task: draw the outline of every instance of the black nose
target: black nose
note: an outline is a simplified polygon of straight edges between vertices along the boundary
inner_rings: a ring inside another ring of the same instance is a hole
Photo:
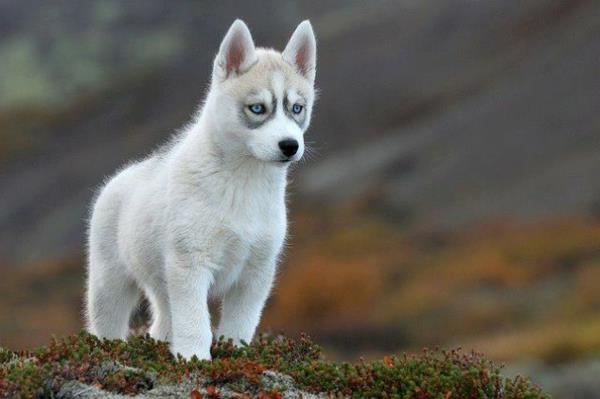
[[[286,157],[290,157],[294,155],[298,151],[299,145],[297,140],[291,139],[287,139],[280,141],[278,144],[282,152]]]

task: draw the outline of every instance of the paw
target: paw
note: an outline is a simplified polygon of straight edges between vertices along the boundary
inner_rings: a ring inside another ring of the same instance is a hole
[[[175,357],[179,353],[184,359],[189,360],[195,355],[199,360],[211,360],[210,345],[211,340],[207,342],[209,343],[204,343],[202,338],[198,337],[197,338],[191,337],[182,338],[177,339],[175,336],[171,345],[171,351]]]
[[[242,341],[242,340],[240,338],[229,336],[224,334],[216,336],[218,337],[217,340],[223,339],[224,342],[226,342],[230,341],[237,347],[243,346]],[[243,341],[244,342],[246,342],[247,341]]]
[[[169,341],[169,337],[170,333],[168,326],[165,326],[159,325],[155,323],[151,327],[148,332],[149,332],[150,336],[156,340],[163,341]]]
[[[252,340],[252,335],[254,334],[248,333],[241,333],[238,331],[232,332],[231,329],[218,329],[216,336],[217,340],[223,338],[225,342],[231,340],[235,346],[243,346],[245,342],[245,344],[249,344]]]

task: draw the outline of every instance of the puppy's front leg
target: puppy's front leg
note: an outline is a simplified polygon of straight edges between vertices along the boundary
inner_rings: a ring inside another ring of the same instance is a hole
[[[212,335],[208,305],[208,292],[213,280],[213,274],[208,264],[199,253],[184,253],[180,251],[171,253],[168,257],[166,273],[171,313],[172,331],[171,349],[174,354],[180,353],[184,358],[188,359],[195,355],[200,359],[211,359],[210,349],[212,341]]]
[[[232,339],[237,345],[242,340],[248,343],[251,341],[259,322],[262,311],[271,289],[274,278],[277,260],[273,257],[267,260],[263,259],[251,259],[242,273],[238,281],[222,299],[221,317],[217,331],[217,337],[223,336],[227,339]]]

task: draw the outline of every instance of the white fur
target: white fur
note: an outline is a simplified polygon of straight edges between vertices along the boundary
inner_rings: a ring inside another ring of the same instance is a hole
[[[277,261],[286,235],[285,192],[288,164],[301,158],[304,149],[303,135],[309,123],[314,99],[315,39],[308,21],[303,22],[292,36],[284,57],[274,50],[255,48],[247,26],[238,19],[228,32],[215,59],[211,89],[194,122],[167,146],[142,161],[130,164],[106,183],[94,203],[89,230],[89,256],[86,313],[89,331],[102,337],[127,338],[129,315],[143,293],[151,304],[153,318],[150,333],[155,338],[170,341],[172,351],[188,358],[193,355],[209,360],[212,337],[211,322],[207,303],[209,296],[222,300],[221,319],[215,334],[238,342],[252,339],[274,279]],[[299,144],[298,152],[285,163],[278,143],[283,139],[296,139]],[[276,113],[267,117],[252,114],[246,105],[257,103],[276,104]],[[302,103],[305,121],[303,125],[284,111],[284,96],[290,104]],[[305,52],[298,58],[294,54],[297,48]]]

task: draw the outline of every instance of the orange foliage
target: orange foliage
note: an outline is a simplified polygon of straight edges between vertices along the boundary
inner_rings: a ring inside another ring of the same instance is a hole
[[[402,234],[381,221],[357,217],[344,220],[334,216],[330,221],[322,222],[318,231],[310,230],[311,240],[302,234],[302,222],[292,227],[299,237],[297,244],[292,243],[290,261],[286,263],[264,320],[263,326],[285,331],[307,330],[318,337],[319,332],[325,330],[329,333],[338,326],[340,336],[351,335],[347,329],[375,328],[392,333],[400,329],[413,346],[442,344],[446,342],[459,343],[472,337],[505,336],[531,330],[534,338],[543,343],[541,352],[551,355],[553,345],[560,345],[560,336],[550,334],[551,328],[538,330],[541,337],[535,338],[536,326],[556,322],[582,320],[597,313],[600,305],[600,223],[572,220],[566,220],[529,224],[499,224],[472,228],[462,232],[433,236],[425,234]],[[596,344],[582,335],[578,336],[583,346]]]
[[[485,350],[496,358],[509,359],[522,352],[550,359],[558,359],[600,349],[598,319],[600,308],[600,222],[565,220],[532,224],[500,224],[475,227],[458,233],[441,233],[405,232],[377,218],[362,216],[344,210],[325,218],[297,211],[291,227],[293,236],[272,297],[263,318],[262,328],[291,333],[307,331],[319,341],[320,335],[343,337],[346,347],[333,348],[340,352],[366,353],[386,341],[386,350],[450,344]],[[7,272],[0,281],[0,344],[16,349],[45,343],[49,334],[71,334],[81,328],[81,297],[84,291],[84,268],[81,260],[41,264]],[[362,347],[352,338],[368,336],[370,347]],[[574,334],[570,326],[578,326]]]
[[[2,295],[0,302],[0,345],[16,349],[29,348],[46,343],[50,334],[62,335],[75,333],[82,328],[82,297],[84,286],[84,271],[83,262],[77,259],[41,263],[21,269],[6,271],[0,282],[0,291]]]
[[[378,266],[366,260],[340,261],[316,256],[304,258],[302,263],[291,264],[276,288],[276,292],[281,293],[276,299],[269,313],[271,323],[276,324],[279,320],[288,324],[292,323],[298,328],[308,328],[326,324],[331,318],[331,314],[336,315],[336,322],[344,318],[353,318],[358,312],[362,313],[367,312],[376,302],[383,284],[381,280],[382,275],[373,270]]]

